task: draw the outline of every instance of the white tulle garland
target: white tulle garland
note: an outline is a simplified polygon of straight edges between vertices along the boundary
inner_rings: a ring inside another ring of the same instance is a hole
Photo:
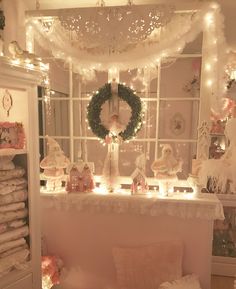
[[[106,70],[113,66],[114,66],[121,70],[149,66],[151,66],[156,63],[162,58],[168,56],[172,56],[181,53],[185,45],[190,42],[193,41],[200,32],[206,30],[206,27],[204,21],[204,16],[209,12],[216,14],[217,18],[221,15],[220,12],[211,6],[206,5],[193,16],[189,14],[185,15],[176,15],[172,21],[163,29],[163,39],[156,41],[153,38],[153,44],[149,44],[146,42],[141,42],[134,48],[119,54],[97,54],[95,50],[91,53],[74,46],[70,41],[68,33],[63,29],[58,21],[54,20],[54,23],[49,31],[43,27],[41,22],[32,18],[28,19],[28,25],[32,26],[35,33],[34,34],[40,45],[51,50],[53,54],[56,58],[61,58],[66,61],[70,61],[72,60],[75,67],[78,65],[78,69],[89,69]],[[217,34],[218,43],[222,35]],[[219,22],[219,31],[222,27]]]
[[[62,28],[59,22],[55,20],[50,30],[46,32],[39,21],[35,20],[29,20],[27,25],[32,25],[36,39],[41,46],[50,50],[55,58],[60,58],[67,62],[72,61],[75,69],[81,72],[87,72],[86,70],[95,70],[105,71],[112,67],[116,67],[120,70],[125,70],[139,67],[140,68],[147,66],[153,67],[153,65],[157,65],[162,57],[172,55],[176,55],[181,53],[186,43],[186,41],[181,39],[185,33],[188,33],[191,28],[191,15],[183,16],[177,15],[173,21],[166,27],[164,32],[165,36],[164,39],[159,42],[151,44],[147,44],[146,42],[142,42],[134,48],[119,54],[103,54],[95,52],[91,53],[84,49],[73,46],[66,31]],[[197,30],[187,41],[190,42],[200,33],[201,29],[198,24],[196,26]]]
[[[209,62],[205,68],[207,77],[206,81],[206,85],[210,91],[212,108],[216,111],[220,111],[222,104],[221,102],[225,89],[224,75],[227,49],[223,32],[224,22],[219,6],[214,3],[203,5],[201,9],[193,15],[187,14],[176,15],[171,22],[162,29],[161,38],[156,38],[155,33],[152,34],[148,41],[143,41],[139,43],[133,48],[118,54],[102,53],[93,49],[93,53],[88,52],[86,48],[75,46],[70,39],[68,32],[63,29],[58,20],[54,20],[53,24],[50,29],[45,29],[41,21],[33,18],[29,18],[27,24],[31,26],[35,37],[39,44],[45,49],[50,50],[55,58],[63,59],[67,63],[73,63],[74,72],[79,73],[88,79],[94,77],[94,71],[105,71],[115,66],[118,70],[125,70],[137,68],[152,68],[157,66],[160,61],[166,61],[167,57],[172,57],[176,56],[182,52],[187,43],[192,42],[203,30],[204,34],[204,44],[203,51],[204,59]]]

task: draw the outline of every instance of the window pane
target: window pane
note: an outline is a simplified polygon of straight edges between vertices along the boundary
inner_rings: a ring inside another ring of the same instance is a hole
[[[56,98],[68,98],[69,96],[69,94],[68,93],[64,93],[54,90],[52,90],[51,95],[51,99]]]
[[[200,87],[200,77],[201,58],[182,58],[178,59],[171,65],[167,64],[162,65],[161,69],[160,98],[174,98],[172,97],[180,98],[199,97]]]
[[[50,103],[51,107],[51,111],[50,122],[49,124],[46,120],[46,115],[44,115],[45,130],[45,134],[47,135],[54,136],[69,136],[69,101],[65,100],[61,100],[61,101],[52,99]]]
[[[69,139],[59,139],[55,138],[55,139],[58,143],[65,154],[66,157],[69,158],[70,158],[70,148]],[[48,151],[47,142],[46,138],[41,138],[39,142],[40,150],[40,160],[41,160],[47,155]]]
[[[85,160],[87,159],[88,162],[94,162],[95,168],[95,174],[98,175],[102,175],[102,173],[104,162],[107,152],[107,146],[103,146],[99,141],[95,140],[75,140],[74,143],[74,158],[76,162],[78,158],[78,154],[82,154],[82,159]]]
[[[87,131],[88,123],[86,122],[87,116],[87,107],[88,101],[80,100],[73,100],[73,116],[74,132],[74,136],[84,136],[86,135],[85,131]]]
[[[135,162],[136,160],[141,154],[146,153],[147,160],[146,161],[146,175],[150,177],[154,175],[153,174],[151,170],[151,165],[154,159],[154,157],[155,143],[153,142],[132,141],[129,143],[125,143],[120,146],[119,151],[119,163],[120,175],[125,176],[129,176],[132,174],[136,167]]]
[[[201,54],[202,52],[202,47],[203,33],[201,32],[197,38],[191,42],[186,44],[186,46],[184,48],[183,53],[189,54],[193,54],[196,53]]]
[[[143,98],[150,97],[154,97],[150,95],[153,94],[156,99],[157,83],[157,69],[155,68],[151,70],[132,69],[134,70],[122,71],[120,73],[120,83],[125,83],[127,86],[136,91],[138,96]],[[145,93],[146,87],[148,88],[148,93]]]
[[[145,102],[146,106],[146,109],[143,121],[144,121],[142,128],[139,132],[138,131],[137,138],[147,139],[154,138],[155,138],[156,134],[156,127],[157,109],[157,102],[155,101],[147,101]]]
[[[197,137],[198,118],[199,112],[198,114],[199,101],[191,101],[185,100],[187,101],[160,101],[159,124],[159,139],[196,139]]]
[[[96,72],[95,74],[95,78],[90,81],[88,80],[83,80],[81,84],[81,91],[82,97],[88,97],[87,94],[92,94],[93,91],[97,91],[100,87],[104,86],[104,84],[108,82],[108,73],[106,72]]]
[[[173,153],[176,158],[178,159],[182,159],[183,161],[183,169],[181,173],[178,173],[178,176],[182,179],[187,179],[189,174],[190,172],[191,174],[192,166],[192,159],[195,158],[196,158],[197,144],[196,143],[172,142],[160,142],[158,149],[158,153],[159,157],[161,156],[162,148],[163,145],[168,143],[169,144],[170,144],[173,149]]]

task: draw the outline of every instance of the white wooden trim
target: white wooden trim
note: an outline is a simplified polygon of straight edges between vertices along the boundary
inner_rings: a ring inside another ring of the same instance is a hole
[[[159,137],[159,119],[160,101],[160,92],[161,74],[161,61],[158,66],[157,77],[157,87],[156,104],[156,137],[155,152],[154,159],[157,159],[158,155]]]
[[[0,86],[9,86],[13,83],[15,88],[21,91],[25,91],[25,92],[22,98],[22,102],[26,103],[26,111],[21,112],[27,115],[27,119],[24,118],[24,127],[26,134],[26,139],[27,143],[26,150],[17,150],[16,154],[18,154],[17,159],[26,166],[28,182],[28,197],[29,219],[30,241],[30,251],[31,255],[28,269],[24,269],[20,271],[14,270],[2,278],[0,278],[0,288],[10,288],[17,283],[18,288],[22,288],[23,284],[28,284],[23,289],[37,289],[41,288],[41,250],[40,213],[39,174],[39,150],[38,111],[37,88],[38,81],[40,78],[38,74],[34,72],[28,72],[22,69],[13,68],[9,65],[3,64],[1,67]]]
[[[159,139],[159,142],[184,142],[197,143],[198,140],[196,139]]]
[[[185,97],[187,98],[182,97],[178,98],[179,97],[169,97],[165,98],[163,97],[159,99],[162,101],[200,101],[200,98],[188,97],[189,98]]]
[[[203,30],[202,50],[204,52],[202,56],[202,62],[200,88],[200,100],[199,111],[198,126],[200,127],[203,121],[207,121],[209,124],[210,119],[210,115],[211,109],[210,105],[211,97],[211,92],[209,92],[209,90],[206,86],[207,74],[204,65],[206,62],[207,51],[206,34],[208,32],[205,32]],[[198,142],[197,149],[197,159],[202,154],[200,151],[202,148],[200,144]],[[199,132],[198,130],[198,138],[200,137]]]
[[[70,144],[70,158],[73,163],[74,161],[74,147],[73,136],[74,130],[73,107],[73,65],[71,61],[69,64],[69,126]]]

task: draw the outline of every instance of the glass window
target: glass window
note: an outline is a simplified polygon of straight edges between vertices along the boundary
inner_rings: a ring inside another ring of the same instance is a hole
[[[119,75],[119,81],[134,89],[145,103],[146,108],[142,130],[137,135],[135,140],[119,145],[119,164],[120,174],[129,177],[135,168],[135,160],[140,154],[144,153],[147,159],[146,168],[147,175],[151,177],[153,173],[150,168],[154,159],[161,156],[161,146],[166,143],[171,144],[177,157],[182,158],[184,162],[182,177],[187,177],[191,170],[191,160],[196,154],[197,133],[200,97],[199,95],[200,83],[201,57],[182,56],[169,62],[164,61],[159,67],[142,70],[138,69],[121,71]],[[102,174],[103,163],[107,152],[107,146],[103,146],[89,128],[86,118],[87,112],[87,106],[94,92],[96,91],[108,81],[108,72],[95,72],[95,78],[91,81],[82,79],[78,74],[73,74],[73,90],[71,95],[56,91],[52,94],[50,108],[50,112],[46,112],[43,100],[43,92],[39,89],[40,144],[41,155],[44,155],[45,147],[44,139],[47,134],[54,137],[58,140],[66,154],[72,161],[77,161],[78,157],[95,163],[95,173],[98,175]],[[120,122],[125,127],[129,120],[131,110],[125,101],[120,101]],[[105,126],[109,118],[108,102],[102,108],[101,119]]]

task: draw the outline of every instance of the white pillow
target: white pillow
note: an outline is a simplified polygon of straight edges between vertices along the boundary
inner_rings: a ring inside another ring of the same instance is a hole
[[[171,282],[166,282],[162,283],[159,287],[159,289],[201,289],[200,283],[198,277],[194,274],[190,275],[187,275],[177,280],[175,280]]]

